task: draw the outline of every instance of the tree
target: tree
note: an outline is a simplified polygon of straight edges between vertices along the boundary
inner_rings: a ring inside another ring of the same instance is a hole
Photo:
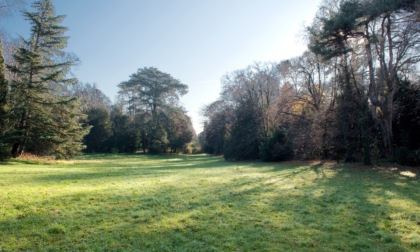
[[[204,131],[200,138],[205,151],[214,154],[224,153],[226,159],[237,160],[255,159],[259,157],[261,144],[268,139],[271,134],[278,127],[279,119],[277,106],[278,98],[280,94],[280,78],[276,64],[268,64],[255,63],[247,68],[233,72],[224,76],[221,97],[219,100],[209,105],[204,108],[204,115],[207,119],[204,125]]]
[[[79,98],[79,104],[78,108],[80,113],[86,114],[87,118],[85,123],[92,127],[89,133],[85,136],[83,141],[86,146],[86,152],[102,152],[111,150],[113,146],[110,138],[112,134],[110,113],[111,109],[111,101],[102,91],[97,88],[96,84],[82,83],[78,83],[71,86],[66,92],[67,95],[73,96]]]
[[[420,132],[420,83],[414,84],[407,81],[401,82],[401,87],[398,92],[395,103],[397,106],[396,113],[396,117],[394,121],[394,132],[396,147],[396,151],[394,155],[395,160],[403,165],[411,165],[416,166],[420,165],[420,134],[417,132]]]
[[[16,75],[17,79],[11,82],[11,92],[13,96],[13,105],[11,109],[11,119],[15,126],[11,136],[13,143],[12,154],[15,158],[25,150],[39,154],[51,154],[65,158],[74,156],[77,152],[83,149],[82,138],[90,129],[81,125],[80,121],[83,115],[77,112],[77,98],[66,96],[63,92],[66,86],[76,81],[66,77],[71,67],[75,64],[75,60],[69,57],[63,50],[66,46],[68,38],[63,35],[67,28],[59,25],[65,16],[55,16],[55,10],[50,0],[41,0],[33,4],[34,12],[24,12],[25,16],[32,26],[30,40],[23,40],[24,46],[19,48],[14,55],[15,65],[8,66],[9,70]]]
[[[172,153],[176,153],[180,150],[183,150],[186,146],[186,145],[192,141],[195,134],[195,132],[192,125],[191,120],[182,109],[174,108],[166,113],[165,127],[168,134],[168,145]]]
[[[80,100],[79,108],[82,113],[86,113],[91,110],[99,108],[107,110],[109,112],[111,109],[111,100],[100,90],[97,88],[96,84],[84,83],[78,83],[71,86],[68,91],[68,95],[76,97]]]
[[[6,132],[9,128],[9,89],[8,82],[6,79],[6,75],[5,62],[3,54],[1,39],[0,40],[0,160],[7,159],[9,155],[7,150],[9,145],[5,140]]]
[[[200,135],[200,144],[206,153],[213,154],[223,154],[229,132],[231,122],[232,112],[232,108],[223,100],[219,99],[203,108],[203,116],[206,117],[206,121],[204,123],[203,131]]]
[[[138,150],[143,145],[141,140],[146,139],[141,135],[144,131],[141,127],[141,122],[136,121],[134,116],[131,117],[123,113],[123,111],[117,106],[113,106],[110,115],[112,134],[110,139],[110,143],[111,151],[120,152],[134,152]]]
[[[280,73],[281,84],[281,96],[278,97],[278,112],[281,116],[281,120],[279,120],[279,126],[287,130],[289,139],[293,143],[294,153],[296,157],[305,159],[312,158],[329,158],[332,153],[331,137],[332,127],[332,112],[335,106],[337,89],[335,72],[335,64],[331,61],[324,61],[320,56],[306,50],[301,56],[280,62],[277,67]]]
[[[292,146],[287,136],[285,129],[279,128],[269,135],[266,141],[265,140],[260,149],[260,156],[263,161],[283,161],[291,159],[293,156]]]
[[[143,140],[150,152],[155,153],[159,153],[165,151],[168,143],[168,133],[164,125],[164,120],[169,117],[169,111],[178,106],[179,96],[185,95],[188,90],[188,86],[182,83],[168,74],[160,71],[153,67],[138,69],[138,71],[131,75],[129,80],[119,84],[120,89],[120,93],[126,105],[126,109],[129,114],[139,116],[148,120],[143,120],[142,128],[145,130],[142,135],[148,138]]]
[[[9,83],[10,83],[7,79],[6,65],[5,54],[7,57],[8,50],[8,46],[6,46],[6,54],[4,51],[4,47],[5,45],[2,36],[0,36],[0,160],[6,160],[10,155],[10,144],[7,138],[8,132],[10,129],[9,119],[10,113],[9,115],[10,110]],[[15,9],[23,4],[23,0],[0,0],[0,18],[7,16]]]
[[[250,99],[246,99],[240,103],[238,107],[234,112],[231,130],[226,142],[224,150],[224,157],[228,160],[250,160],[259,158],[259,150],[260,144],[263,139],[259,133],[261,124],[259,120],[260,116],[258,114],[262,112],[254,105]]]
[[[420,61],[418,45],[420,41],[418,22],[418,1],[410,0],[381,0],[365,1],[342,1],[332,15],[321,19],[316,28],[310,29],[311,35],[311,50],[327,58],[340,57],[342,61],[344,80],[348,85],[350,80],[349,61],[347,57],[350,52],[356,55],[366,63],[369,83],[365,86],[372,116],[381,128],[385,155],[391,156],[393,149],[393,135],[392,122],[394,118],[394,100],[400,85],[401,78],[416,64]]]
[[[87,123],[92,127],[89,133],[84,138],[84,142],[86,146],[86,152],[102,152],[109,151],[112,147],[108,146],[112,131],[111,130],[111,123],[110,116],[107,110],[101,106],[97,108],[92,108],[87,111]]]

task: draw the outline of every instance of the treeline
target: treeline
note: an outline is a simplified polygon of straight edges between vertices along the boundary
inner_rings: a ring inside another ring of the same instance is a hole
[[[179,104],[179,97],[187,93],[188,87],[168,74],[162,72],[155,68],[143,68],[131,76],[129,80],[119,84],[120,94],[118,101],[113,106],[107,97],[93,85],[78,83],[77,79],[72,77],[71,70],[78,60],[75,56],[65,52],[68,38],[65,34],[67,28],[61,25],[64,16],[55,14],[54,7],[50,0],[39,0],[32,5],[34,12],[24,11],[24,16],[31,26],[30,38],[9,42],[4,47],[0,41],[0,159],[4,160],[12,157],[17,157],[26,152],[38,155],[54,156],[58,158],[72,158],[83,150],[90,152],[135,152],[140,150],[144,152],[157,153],[169,151],[176,152],[183,150],[195,134],[190,120],[185,111]],[[6,56],[2,53],[5,47]]]
[[[204,151],[214,154],[222,154],[229,160],[261,159],[267,161],[276,161],[294,158],[303,159],[335,159],[348,161],[362,161],[366,164],[370,164],[372,159],[393,159],[403,164],[412,165],[420,165],[420,115],[419,64],[420,26],[419,1],[411,0],[328,0],[323,2],[311,26],[306,29],[309,50],[299,57],[272,64],[255,64],[247,68],[225,75],[222,81],[222,91],[218,100],[206,106],[202,111],[205,118],[204,129],[199,138]]]
[[[86,122],[91,128],[89,134],[85,136],[86,152],[135,152],[139,151],[157,154],[165,152],[177,153],[182,152],[195,152],[199,149],[196,139],[197,138],[190,119],[187,115],[185,110],[179,103],[179,97],[187,93],[188,87],[168,74],[164,73],[153,67],[139,69],[136,73],[131,75],[129,80],[123,82],[118,85],[120,89],[118,99],[114,105],[95,85],[85,84],[79,84],[73,87],[72,91],[80,100],[81,104],[80,108],[83,113],[87,115]]]

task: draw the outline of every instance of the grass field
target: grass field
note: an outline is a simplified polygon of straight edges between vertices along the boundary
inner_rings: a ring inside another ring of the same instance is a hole
[[[97,155],[85,155],[74,161],[48,162],[21,160],[0,164],[0,251],[420,251],[420,203],[419,170],[386,169],[338,165],[328,163],[228,163],[221,158],[202,155],[189,156]]]

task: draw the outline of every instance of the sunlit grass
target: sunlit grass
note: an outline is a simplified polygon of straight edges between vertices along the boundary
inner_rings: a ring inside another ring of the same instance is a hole
[[[86,155],[75,161],[51,162],[20,160],[0,165],[0,251],[30,250],[36,251],[229,251],[420,251],[420,207],[419,170],[403,171],[396,169],[370,169],[331,164],[303,163],[228,163],[219,158],[202,155],[192,156]]]

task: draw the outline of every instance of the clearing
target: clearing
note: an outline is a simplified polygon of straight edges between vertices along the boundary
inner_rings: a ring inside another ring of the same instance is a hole
[[[272,163],[250,162],[225,162],[222,158],[203,155],[180,156],[110,155],[84,155],[73,161],[33,161],[20,159],[7,163],[0,163],[0,251],[22,250],[41,251],[212,251],[420,251],[420,210],[419,169],[403,170],[395,168],[370,168],[328,163],[309,162]]]

